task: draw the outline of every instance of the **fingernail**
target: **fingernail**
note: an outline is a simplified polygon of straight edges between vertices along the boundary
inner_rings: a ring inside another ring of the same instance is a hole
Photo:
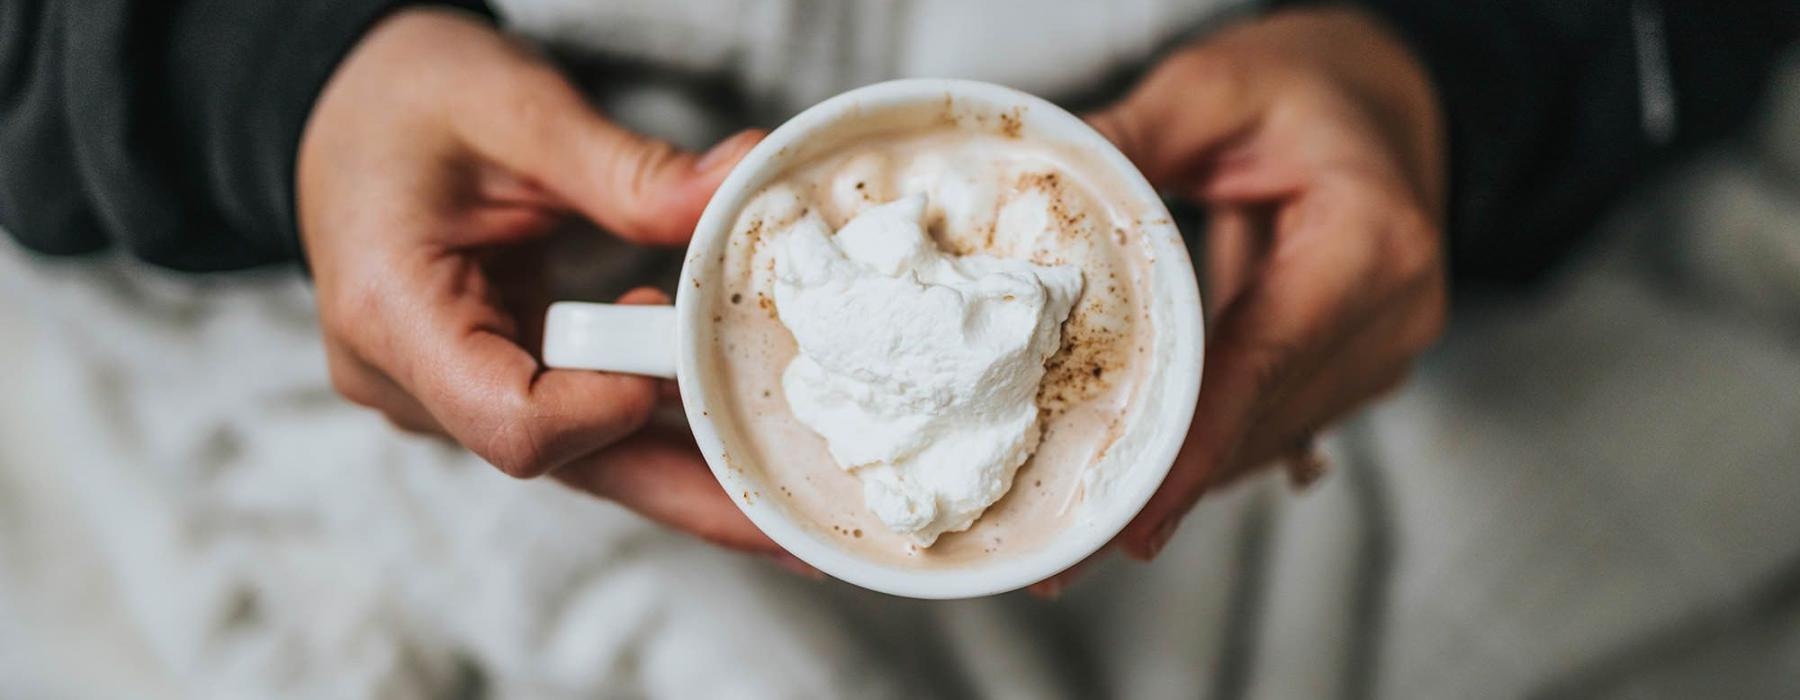
[[[740,132],[717,143],[703,154],[694,164],[694,169],[698,172],[709,172],[724,163],[729,156],[735,154],[746,138],[754,132]]]
[[[1150,559],[1155,559],[1169,542],[1178,528],[1181,521],[1181,517],[1172,517],[1163,523],[1152,535],[1149,542],[1148,553]]]
[[[821,581],[825,579],[824,573],[807,564],[791,554],[783,552],[767,555],[770,559],[783,568],[795,574],[813,581]]]

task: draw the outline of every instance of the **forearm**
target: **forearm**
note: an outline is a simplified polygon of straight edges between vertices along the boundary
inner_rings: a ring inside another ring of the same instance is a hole
[[[118,245],[153,263],[186,270],[231,269],[298,258],[293,189],[296,147],[311,106],[334,66],[373,21],[406,2],[393,0],[335,0],[303,3],[274,0],[213,0],[179,3],[126,0],[28,0],[6,4],[0,33],[0,223],[26,246],[52,254],[84,253]],[[454,2],[479,9],[479,2]]]

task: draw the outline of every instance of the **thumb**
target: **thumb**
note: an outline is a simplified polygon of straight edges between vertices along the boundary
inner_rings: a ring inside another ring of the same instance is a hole
[[[664,141],[640,135],[603,121],[584,137],[590,141],[571,150],[567,157],[575,161],[561,169],[570,174],[561,184],[546,183],[574,209],[620,237],[643,244],[684,245],[690,239],[697,222],[716,189],[739,160],[765,135],[761,130],[745,130],[719,142],[702,155],[681,150]]]
[[[459,138],[479,155],[538,185],[563,205],[624,239],[647,244],[685,244],[711,195],[737,161],[763,137],[760,131],[745,131],[724,140],[703,156],[691,153],[662,140],[621,128],[595,111],[559,73],[537,61],[521,59],[522,65],[495,78],[492,93],[466,99],[452,115]]]
[[[630,132],[597,117],[566,149],[550,157],[538,175],[541,183],[569,207],[617,236],[642,244],[685,245],[713,193],[733,167],[764,135],[758,130],[743,131],[716,144],[704,154],[694,154],[657,139]]]
[[[1121,101],[1084,119],[1112,142],[1144,173],[1154,186],[1167,187],[1191,178],[1204,163],[1237,137],[1251,130],[1262,110],[1264,86],[1257,84],[1237,61],[1218,50],[1203,46],[1173,56],[1160,64]]]

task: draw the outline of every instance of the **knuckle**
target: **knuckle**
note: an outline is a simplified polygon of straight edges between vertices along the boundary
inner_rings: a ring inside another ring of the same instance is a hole
[[[353,336],[351,323],[344,318],[348,314],[325,312],[322,302],[319,324],[322,335],[328,342],[333,341],[343,342],[348,345]],[[333,361],[333,371],[336,372],[336,363]]]
[[[1278,391],[1285,382],[1289,366],[1298,349],[1294,342],[1286,340],[1266,340],[1253,346],[1247,363],[1252,389],[1257,397],[1267,397]]]
[[[476,451],[503,473],[516,479],[532,479],[542,475],[548,471],[548,466],[543,458],[543,448],[527,428],[518,423],[506,422],[488,432],[488,436],[476,447]]]
[[[341,342],[352,348],[356,348],[370,326],[368,319],[377,317],[383,297],[373,289],[371,284],[339,281],[330,290],[319,290],[319,317],[321,331],[327,338]]]
[[[1391,205],[1397,219],[1384,239],[1384,257],[1394,278],[1401,286],[1410,288],[1441,285],[1444,272],[1442,268],[1442,245],[1439,230],[1409,203],[1403,201]]]
[[[1445,332],[1448,321],[1448,303],[1442,288],[1438,287],[1430,291],[1422,309],[1418,311],[1409,333],[1404,338],[1408,348],[1414,353],[1421,352],[1433,345]]]
[[[616,184],[623,198],[623,218],[626,223],[641,230],[655,224],[655,204],[660,195],[661,176],[680,156],[680,152],[667,142],[653,139],[643,139],[616,155]]]
[[[328,375],[333,391],[352,403],[371,408],[375,407],[376,398],[375,393],[358,371],[347,366],[347,362],[334,357],[328,361]]]
[[[524,398],[511,392],[494,392],[480,400],[485,404],[487,429],[481,431],[481,437],[468,446],[508,476],[520,479],[532,479],[547,473],[551,465],[546,462],[543,441],[525,417],[529,415]]]
[[[350,320],[355,316],[356,300],[342,290],[325,290],[321,288],[318,292],[319,325],[322,333],[327,339],[343,341],[353,337],[354,326]]]

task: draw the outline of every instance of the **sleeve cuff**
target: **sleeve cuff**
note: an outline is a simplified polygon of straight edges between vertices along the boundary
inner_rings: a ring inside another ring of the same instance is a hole
[[[299,144],[315,102],[340,62],[372,26],[392,12],[412,6],[436,6],[462,9],[493,21],[494,13],[480,0],[336,0],[302,4],[285,42],[273,50],[274,59],[254,96],[244,132],[252,141],[244,145],[254,162],[250,169],[267,190],[257,197],[272,211],[281,257],[305,262],[298,229],[295,184]]]

